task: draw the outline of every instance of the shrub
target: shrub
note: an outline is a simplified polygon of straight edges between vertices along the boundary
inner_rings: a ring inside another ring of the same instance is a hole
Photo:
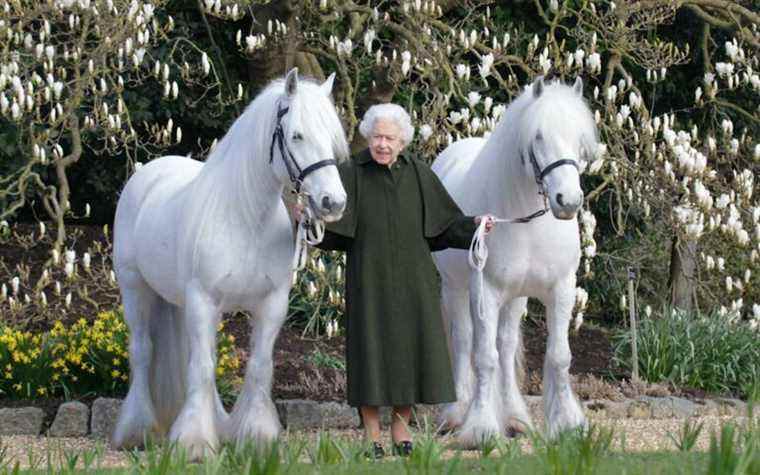
[[[760,382],[760,346],[758,342],[759,333],[748,325],[717,315],[691,314],[666,310],[661,317],[641,320],[638,330],[638,363],[641,377],[650,382],[667,381],[677,386],[697,388],[712,392],[731,393],[747,397]],[[630,370],[631,352],[631,333],[627,330],[617,334],[614,339],[616,363]]]
[[[25,332],[8,326],[0,325],[0,394],[13,398],[29,398],[43,396],[67,398],[95,393],[102,395],[122,395],[126,393],[129,378],[128,351],[128,329],[120,311],[101,312],[91,324],[82,318],[68,327],[57,321],[49,332],[39,333]],[[232,380],[240,364],[234,345],[234,337],[220,333],[218,339],[218,359],[217,374],[224,386]]]

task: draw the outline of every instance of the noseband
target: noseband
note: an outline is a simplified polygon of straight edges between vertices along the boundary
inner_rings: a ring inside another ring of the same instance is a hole
[[[270,165],[273,161],[275,144],[277,144],[280,154],[288,172],[290,180],[296,192],[300,194],[300,189],[304,179],[310,174],[319,169],[330,165],[337,166],[337,161],[333,159],[329,159],[321,160],[310,165],[303,170],[299,165],[289,148],[285,139],[284,131],[281,122],[283,116],[289,111],[289,107],[281,108],[278,104],[278,109],[276,126],[273,134],[270,149]]]
[[[570,165],[579,170],[579,167],[576,161],[571,159],[560,159],[553,162],[547,166],[542,170],[537,161],[533,152],[532,147],[528,156],[534,172],[534,177],[539,189],[539,194],[543,196],[544,204],[544,208],[528,216],[514,220],[517,222],[526,223],[549,212],[548,193],[544,182],[544,178],[555,169],[564,165]]]

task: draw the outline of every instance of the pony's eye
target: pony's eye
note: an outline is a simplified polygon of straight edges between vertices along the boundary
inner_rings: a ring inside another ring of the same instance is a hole
[[[299,141],[303,139],[303,137],[301,133],[297,132],[295,132],[292,137],[293,140],[295,141]]]

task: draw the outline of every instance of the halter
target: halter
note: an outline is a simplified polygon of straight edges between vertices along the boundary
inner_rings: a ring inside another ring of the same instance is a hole
[[[278,103],[277,120],[270,147],[270,164],[273,163],[275,143],[276,144],[288,172],[290,180],[299,199],[303,196],[300,189],[304,179],[311,173],[323,167],[330,166],[337,166],[337,161],[333,159],[320,160],[302,169],[299,165],[287,144],[281,122],[283,117],[289,112],[289,107],[281,108]],[[324,233],[324,222],[313,214],[310,208],[304,208],[305,217],[298,222],[295,244],[295,251],[292,268],[296,273],[305,267],[307,256],[307,244],[316,245],[322,241]]]
[[[543,198],[544,204],[544,208],[528,216],[511,220],[507,222],[526,223],[549,212],[548,197],[548,192],[544,182],[544,178],[555,169],[564,165],[571,165],[579,171],[579,167],[576,161],[571,159],[560,159],[553,162],[547,166],[542,170],[539,165],[531,148],[529,155],[529,159],[534,172],[534,177],[539,189],[539,193]]]
[[[321,160],[310,165],[303,170],[299,165],[289,148],[285,139],[284,132],[281,122],[283,116],[289,111],[289,107],[281,108],[278,103],[278,109],[276,126],[273,134],[270,149],[270,158],[269,162],[273,163],[275,143],[277,144],[280,154],[288,172],[290,180],[296,192],[300,194],[300,189],[304,179],[313,172],[323,167],[332,165],[336,167],[337,161],[333,159],[329,159]]]

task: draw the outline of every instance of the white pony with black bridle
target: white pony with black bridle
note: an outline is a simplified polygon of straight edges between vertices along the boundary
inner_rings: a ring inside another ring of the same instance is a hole
[[[532,428],[532,422],[520,389],[522,351],[520,321],[526,310],[528,296],[539,299],[546,308],[548,339],[543,372],[543,398],[545,419],[549,435],[586,424],[584,414],[570,386],[569,370],[571,359],[568,331],[576,294],[576,274],[581,254],[579,230],[576,215],[584,200],[579,178],[581,158],[596,151],[597,133],[594,119],[582,96],[582,83],[579,77],[572,87],[561,84],[546,84],[539,78],[511,103],[489,139],[469,138],[454,143],[441,153],[431,166],[466,215],[494,214],[498,223],[486,237],[480,228],[469,255],[474,272],[468,264],[468,251],[448,250],[434,254],[442,279],[442,309],[447,324],[458,402],[445,406],[441,422],[450,429],[457,429],[459,442],[464,446],[475,446],[487,437]]]
[[[286,316],[294,262],[301,253],[294,246],[292,225],[281,197],[285,186],[292,187],[309,202],[305,212],[320,222],[340,219],[347,199],[334,160],[348,156],[348,147],[342,126],[330,97],[334,75],[323,84],[299,80],[295,68],[282,80],[275,81],[255,98],[204,162],[172,155],[151,161],[129,179],[119,199],[115,220],[114,263],[131,337],[130,346],[131,383],[112,440],[116,447],[140,446],[146,438],[168,435],[170,440],[188,449],[189,456],[196,459],[218,448],[220,441],[226,438],[240,443],[250,439],[270,441],[282,430],[271,396],[273,345]],[[216,335],[222,313],[245,310],[252,315],[251,349],[244,385],[230,416],[225,413],[215,385]]]

